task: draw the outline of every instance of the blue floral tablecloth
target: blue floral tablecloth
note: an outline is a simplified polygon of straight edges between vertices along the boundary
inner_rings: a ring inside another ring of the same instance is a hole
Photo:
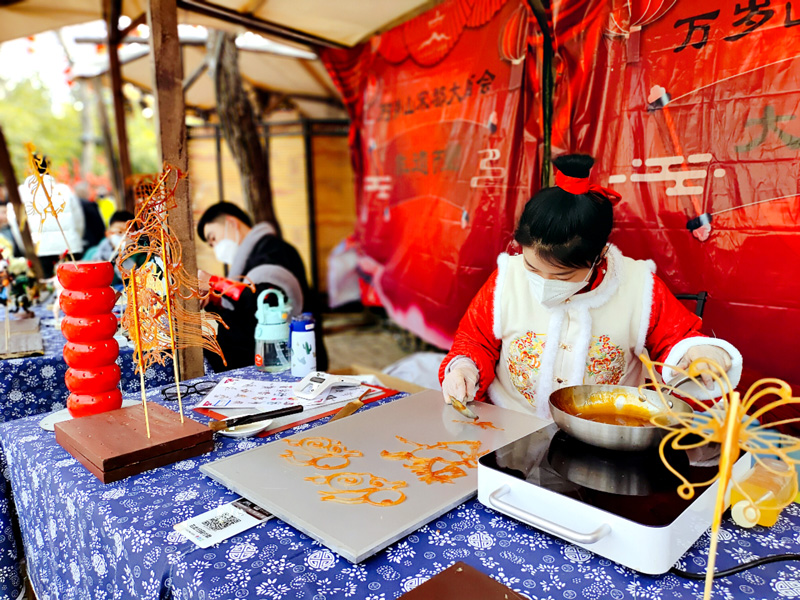
[[[384,600],[395,599],[453,563],[462,559],[528,598],[544,600],[700,598],[703,584],[669,575],[657,577],[644,576],[512,520],[472,499],[359,565],[353,565],[281,521],[273,519],[209,549],[199,549],[172,529],[176,523],[235,499],[235,494],[198,472],[199,465],[276,439],[216,439],[214,452],[104,486],[55,443],[54,435],[39,429],[37,417],[0,424],[0,437],[17,503],[30,576],[39,600],[74,599],[203,600],[247,598],[326,600],[337,598]],[[718,566],[724,569],[757,556],[800,551],[800,509],[792,504],[772,529],[741,530],[727,521],[721,536]],[[714,598],[800,598],[800,567],[792,563],[773,563],[716,582]],[[707,560],[708,536],[704,535],[679,564],[687,570],[702,571]],[[251,368],[229,373],[248,378],[270,377]],[[318,421],[278,435],[282,437],[324,422]]]
[[[49,312],[42,307],[35,307],[34,312],[40,319],[40,326],[45,354],[40,356],[0,360],[0,422],[11,420],[64,408],[69,394],[64,382],[67,367],[62,354],[66,340]],[[120,353],[117,363],[120,367],[122,376],[120,386],[123,393],[138,392],[140,387],[140,377],[135,371],[132,346],[120,347]],[[169,361],[166,366],[155,365],[145,371],[145,387],[159,387],[171,383],[174,377],[172,365]],[[5,318],[4,310],[0,308],[0,320]]]
[[[39,305],[32,310],[40,319],[40,325],[45,355],[14,359],[0,360],[0,423],[64,408],[69,393],[65,385],[64,377],[67,369],[62,353],[66,340],[54,320],[51,312]],[[0,480],[0,600],[15,599],[20,592],[19,551],[14,533],[13,516],[13,505],[7,479]],[[132,347],[121,347],[117,362],[120,366],[122,375],[120,385],[123,393],[140,393],[140,376],[135,372]],[[171,383],[174,377],[172,365],[169,361],[166,366],[156,365],[145,370],[145,384],[146,388],[161,387]],[[5,319],[5,307],[0,305],[0,320]],[[211,368],[206,364],[207,373]]]

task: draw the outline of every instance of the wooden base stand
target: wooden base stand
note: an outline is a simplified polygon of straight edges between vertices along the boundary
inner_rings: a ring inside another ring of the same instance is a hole
[[[138,405],[55,424],[56,441],[105,484],[202,454],[213,449],[213,432],[206,426],[187,418],[181,423],[179,414],[155,403],[148,403],[151,438],[147,437],[143,407]]]

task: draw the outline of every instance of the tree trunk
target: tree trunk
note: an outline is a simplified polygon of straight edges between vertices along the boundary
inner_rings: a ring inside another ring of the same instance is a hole
[[[269,222],[280,232],[273,206],[269,166],[268,142],[266,148],[261,143],[260,125],[252,105],[243,86],[238,65],[238,52],[233,34],[219,31],[209,33],[208,50],[209,71],[214,83],[218,114],[223,134],[240,171],[245,201],[255,222]]]
[[[88,83],[82,81],[76,85],[75,93],[77,98],[83,106],[81,113],[82,147],[80,167],[81,169],[81,178],[86,182],[91,175],[94,163],[95,149],[97,142],[92,111],[92,104],[88,92]]]

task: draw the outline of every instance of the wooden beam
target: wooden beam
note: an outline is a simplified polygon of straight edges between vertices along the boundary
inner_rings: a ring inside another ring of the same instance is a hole
[[[121,175],[114,147],[107,111],[106,104],[103,98],[103,86],[102,79],[98,78],[93,84],[96,98],[97,110],[102,136],[102,138],[115,195],[117,209],[121,210],[125,208],[125,188],[124,184],[121,180]]]
[[[339,92],[331,85],[320,74],[309,61],[299,61],[302,68],[321,88],[327,92],[327,96],[334,98],[339,98]]]
[[[349,47],[343,44],[272,23],[257,18],[251,15],[245,14],[220,6],[199,0],[177,0],[177,6],[182,9],[233,24],[242,26],[251,31],[265,34],[297,43],[342,49]]]
[[[318,243],[317,236],[316,199],[315,192],[316,191],[314,169],[313,140],[311,126],[307,119],[303,119],[302,126],[304,145],[305,173],[309,227],[309,245],[311,268],[311,288],[316,295],[319,291]]]
[[[149,0],[147,13],[151,44],[151,59],[153,66],[157,122],[156,129],[160,143],[162,161],[186,172],[188,168],[187,137],[183,88],[183,68],[178,29],[176,0]],[[191,201],[189,195],[188,178],[184,178],[177,186],[175,196],[177,203],[168,213],[169,223],[176,235],[182,249],[183,266],[190,275],[197,273],[193,217]],[[181,380],[204,376],[203,351],[198,346],[178,350],[178,362]],[[200,311],[199,301],[195,298],[187,300],[179,299],[182,308],[195,314]]]
[[[145,24],[147,18],[146,11],[131,21],[131,22],[128,26],[123,29],[119,31],[118,40],[123,40],[129,36],[131,32],[135,30],[139,26]]]
[[[12,205],[23,243],[23,249],[26,257],[30,262],[38,280],[44,279],[44,273],[35,249],[30,233],[26,212],[19,195],[18,184],[5,138],[0,126],[0,172],[6,185],[8,197]]]
[[[121,0],[104,0],[103,7],[108,36],[109,70],[114,109],[115,122],[117,137],[120,175],[124,193],[124,205],[128,211],[134,212],[134,198],[128,186],[128,182],[132,173],[130,160],[126,121],[122,88],[121,67],[118,52],[120,33],[118,27],[118,23],[121,12]]]
[[[184,94],[203,74],[208,68],[208,64],[207,60],[203,60],[203,62],[198,66],[194,72],[183,81],[182,87]]]

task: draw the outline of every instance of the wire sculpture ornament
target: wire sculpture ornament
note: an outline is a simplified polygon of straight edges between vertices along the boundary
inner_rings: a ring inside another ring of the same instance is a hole
[[[790,386],[784,381],[773,378],[766,378],[755,382],[744,395],[734,390],[725,370],[717,363],[708,359],[696,359],[685,370],[653,361],[642,354],[641,359],[652,381],[643,385],[639,389],[655,389],[663,405],[664,412],[650,419],[653,424],[669,431],[660,443],[659,450],[662,462],[681,482],[677,490],[682,499],[691,499],[699,488],[718,482],[718,486],[710,535],[711,543],[703,599],[708,600],[711,596],[719,531],[729,485],[749,503],[747,510],[758,519],[761,510],[756,501],[732,476],[732,469],[742,452],[749,452],[756,463],[777,477],[791,478],[792,490],[787,502],[772,504],[769,509],[780,510],[792,502],[798,493],[795,467],[800,461],[791,455],[800,451],[800,439],[774,431],[775,426],[800,421],[800,417],[783,419],[761,426],[759,419],[779,407],[800,404],[800,397],[794,397]],[[669,463],[664,451],[668,446],[676,450],[689,450],[702,447],[713,443],[720,444],[719,470],[714,477],[705,482],[693,483]],[[666,366],[687,377],[702,389],[702,375],[708,375],[723,391],[722,397],[710,407],[676,388],[660,382],[654,369]],[[665,395],[677,392],[698,412],[681,413],[673,411]],[[785,468],[777,469],[777,464]]]

